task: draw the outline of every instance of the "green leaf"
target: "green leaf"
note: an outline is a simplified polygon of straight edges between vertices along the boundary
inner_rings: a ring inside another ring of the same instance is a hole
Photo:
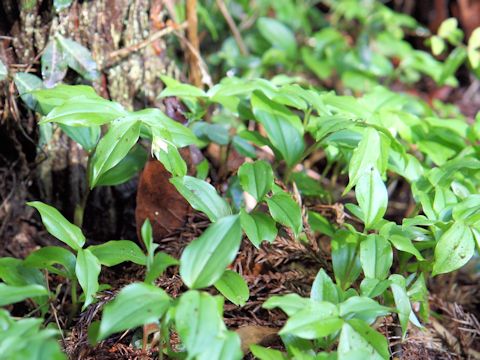
[[[207,95],[204,91],[197,87],[192,85],[188,84],[181,83],[171,77],[165,75],[161,75],[160,77],[167,87],[160,93],[159,98],[174,96],[182,98],[183,97],[207,97]]]
[[[430,39],[431,43],[432,53],[436,56],[440,55],[445,49],[446,47],[446,45],[444,41],[441,37],[437,36],[432,36]]]
[[[325,301],[336,304],[339,302],[339,295],[336,287],[332,280],[327,274],[324,269],[320,269],[312,285],[310,299],[317,301]]]
[[[123,288],[111,303],[105,305],[99,330],[98,340],[104,339],[111,334],[125,330],[134,328],[145,324],[157,322],[169,308],[170,302],[169,296],[161,289],[149,284],[141,283],[133,283]]]
[[[182,177],[187,174],[187,165],[184,159],[183,159],[176,146],[174,146],[171,142],[164,139],[154,133],[152,141],[152,153],[164,166],[173,176]]]
[[[52,265],[58,264],[62,265],[66,271],[66,276],[71,279],[75,279],[75,274],[76,256],[66,249],[58,246],[46,246],[48,247],[43,247],[33,252],[25,259],[24,264],[25,266],[43,269],[48,269],[51,273],[59,274],[63,273]]]
[[[405,252],[409,253],[415,256],[420,261],[424,260],[423,256],[421,254],[408,237],[400,235],[391,235],[388,239],[396,249]]]
[[[41,70],[45,85],[49,88],[62,81],[66,75],[68,66],[67,62],[63,53],[63,50],[56,40],[50,40],[45,49],[41,58]]]
[[[384,336],[371,328],[364,321],[357,319],[353,319],[344,323],[340,336],[339,343],[337,351],[339,360],[348,359],[369,359],[373,360],[390,359],[390,355],[387,341]]]
[[[381,280],[386,279],[393,261],[393,252],[390,243],[383,237],[379,235],[369,234],[366,239],[361,242],[360,247],[360,259],[364,273],[367,278],[375,278]]]
[[[362,320],[368,323],[373,323],[378,316],[382,316],[390,313],[392,311],[390,309],[381,305],[373,299],[367,297],[361,296],[354,296],[349,298],[345,301],[339,305],[339,310],[340,316],[346,320],[353,318],[357,318]]]
[[[208,350],[215,338],[219,335],[223,328],[223,323],[219,313],[218,301],[212,296],[204,292],[192,291],[188,291],[181,296],[175,312],[175,320],[176,328],[183,344],[186,348],[190,357],[194,357]]]
[[[365,228],[369,229],[370,228],[383,218],[387,208],[388,202],[388,193],[385,185],[381,178],[377,169],[373,167],[370,170],[359,177],[355,190],[355,194],[359,205],[363,213],[363,220],[365,224]]]
[[[343,290],[345,290],[359,277],[361,270],[361,266],[359,257],[357,252],[359,239],[357,233],[352,233],[346,230],[340,230],[335,233],[331,243],[332,251],[332,263],[337,284],[340,285]]]
[[[296,236],[298,236],[302,230],[303,226],[301,210],[298,204],[293,200],[289,194],[282,192],[276,194],[271,197],[266,199],[271,216],[272,215],[273,219],[285,226],[291,228]]]
[[[406,287],[406,282],[402,275],[394,274],[389,277],[389,280],[392,282],[390,286],[393,294],[394,299],[398,314],[399,319],[402,329],[402,335],[404,339],[408,328],[408,323],[410,318],[412,314],[412,310],[409,298],[407,294]]]
[[[85,242],[85,237],[79,227],[71,223],[63,217],[63,215],[56,209],[42,202],[34,201],[26,204],[37,209],[41,216],[43,224],[49,233],[75,250],[80,250],[83,246]]]
[[[101,175],[97,182],[96,186],[113,186],[125,183],[137,175],[144,166],[147,160],[148,155],[144,148],[137,143],[120,162],[112,168]]]
[[[468,44],[468,58],[473,69],[477,69],[480,65],[480,28],[476,28],[472,33],[469,39]]]
[[[55,37],[63,51],[65,60],[70,68],[74,70],[83,77],[88,80],[96,80],[99,76],[97,65],[91,56],[90,51],[86,48],[80,44],[70,39],[65,38],[59,34],[56,34]]]
[[[119,163],[129,152],[131,148],[135,145],[139,137],[141,123],[137,121],[131,121],[123,119],[119,119],[112,122],[109,130],[106,134],[100,141],[97,146],[94,154],[91,159],[90,182],[90,188],[94,188],[102,175]]]
[[[144,222],[141,228],[141,237],[147,251],[147,269],[149,270],[154,260],[154,252],[158,246],[159,245],[154,243],[152,228],[151,224],[149,219],[147,218]]]
[[[88,127],[78,127],[70,126],[63,124],[58,124],[64,133],[76,142],[82,146],[82,148],[88,152],[90,152],[94,149],[97,144],[100,137],[101,131],[100,126],[93,125]]]
[[[258,345],[252,345],[251,344],[250,349],[253,355],[260,360],[283,360],[287,359],[285,355],[280,351],[279,350],[266,348]]]
[[[329,335],[336,332],[342,327],[343,321],[339,316],[337,308],[335,305],[327,302],[312,302],[304,309],[292,315],[279,333],[280,335],[289,334],[305,339],[315,339]]]
[[[249,240],[250,240],[255,247],[259,248],[262,242],[265,241],[271,243],[275,240],[278,231],[275,222],[271,217],[264,213],[260,212],[255,212],[247,213],[244,209],[240,209],[240,216],[241,226]]]
[[[215,288],[224,296],[234,304],[238,306],[243,306],[247,301],[249,297],[249,289],[247,284],[241,275],[231,270],[225,270],[221,278],[214,283]]]
[[[157,278],[161,276],[167,267],[180,264],[178,260],[163,252],[159,252],[155,254],[155,255],[151,264],[150,268],[147,272],[145,279],[145,283],[150,283],[154,282]]]
[[[33,90],[40,89],[44,87],[43,83],[41,79],[34,75],[29,73],[17,72],[14,77],[14,81],[21,98],[30,109],[36,111],[38,106],[37,100],[35,98],[31,93]]]
[[[379,296],[389,287],[391,282],[388,280],[380,280],[372,278],[364,278],[361,283],[360,285],[361,293],[363,296],[367,296],[371,298],[373,298]]]
[[[8,257],[0,257],[0,279],[4,281],[7,285],[20,286],[34,284],[44,285],[45,283],[44,275],[37,269],[33,269],[26,266],[25,262],[19,259]]]
[[[210,286],[220,279],[225,269],[235,258],[239,249],[241,240],[241,231],[239,217],[237,214],[230,216],[225,216],[209,226],[205,232],[198,238],[192,241],[186,248],[182,254],[180,261],[180,275],[187,286],[191,288],[201,288]]]
[[[193,208],[206,214],[213,223],[223,217],[230,215],[231,211],[230,207],[223,198],[220,197],[213,186],[205,181],[189,176],[185,176],[181,178],[172,178],[170,181],[176,188],[179,192],[190,204]]]
[[[271,296],[267,301],[263,303],[262,307],[266,309],[272,309],[277,307],[284,311],[289,317],[296,313],[308,306],[312,300],[304,298],[299,295],[295,293],[285,295],[279,296]]]
[[[87,249],[79,249],[77,255],[77,259],[75,271],[78,281],[84,293],[85,297],[85,302],[82,308],[82,310],[86,309],[94,300],[94,296],[98,290],[99,286],[98,277],[100,273],[101,267],[99,260]]]
[[[456,47],[449,55],[443,64],[443,68],[438,81],[439,84],[444,84],[450,77],[454,75],[459,68],[467,57],[467,50],[462,47]]]
[[[232,331],[224,331],[216,337],[213,342],[210,343],[208,350],[198,355],[197,360],[223,360],[223,359],[240,360],[244,358],[243,354],[241,350],[241,341],[240,337],[236,332]]]
[[[468,262],[474,253],[475,247],[475,243],[471,229],[462,222],[455,222],[439,239],[435,248],[435,260],[432,273],[433,276],[440,274],[451,272],[458,269]]]
[[[285,25],[279,21],[275,19],[271,18],[262,17],[257,20],[257,26],[260,33],[271,45],[282,50],[286,52],[290,58],[295,58],[297,51],[297,43],[293,32]]]
[[[254,197],[258,202],[262,200],[267,193],[271,190],[274,180],[273,171],[269,163],[262,160],[258,160],[252,163],[245,163],[238,169],[238,174],[242,188]]]
[[[138,245],[131,241],[127,240],[112,240],[100,245],[93,246],[89,246],[88,249],[98,260],[102,265],[113,266],[120,264],[120,263],[129,261],[141,265],[146,265],[146,257]]]
[[[13,286],[0,283],[0,306],[3,306],[19,302],[29,298],[33,298],[48,295],[48,291],[45,287],[36,284],[20,286]]]
[[[376,166],[381,154],[381,140],[379,132],[372,128],[366,128],[362,138],[357,147],[354,151],[349,163],[349,182],[344,192],[345,195],[355,185],[356,185],[362,175],[371,170],[371,168]]]
[[[256,91],[251,98],[251,102],[255,118],[264,126],[269,139],[275,148],[279,151],[289,167],[293,167],[302,157],[305,147],[303,136],[303,128],[299,118],[290,111],[284,106],[270,100],[264,95]]]

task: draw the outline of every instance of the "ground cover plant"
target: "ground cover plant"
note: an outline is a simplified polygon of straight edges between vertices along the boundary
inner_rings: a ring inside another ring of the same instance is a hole
[[[407,344],[435,324],[449,350],[432,345],[416,357],[478,357],[478,322],[473,311],[461,323],[469,334],[456,341],[437,319],[448,315],[432,308],[434,282],[465,270],[478,280],[478,250],[480,246],[480,203],[479,116],[461,110],[428,90],[461,88],[464,75],[475,85],[480,67],[480,30],[473,30],[467,39],[456,18],[445,19],[433,34],[414,19],[378,1],[282,1],[273,3],[261,1],[254,7],[247,1],[175,4],[169,15],[179,23],[170,27],[174,33],[197,12],[202,35],[213,39],[203,50],[206,58],[188,62],[192,84],[173,74],[157,75],[164,88],[154,95],[162,106],[127,106],[98,93],[99,67],[88,49],[61,34],[50,36],[41,55],[39,76],[0,65],[0,76],[14,84],[25,106],[36,114],[37,152],[45,151],[60,132],[82,150],[85,163],[83,187],[68,217],[38,195],[24,204],[37,212],[46,231],[56,240],[30,251],[24,258],[0,257],[0,359],[114,358],[259,359],[364,359],[415,358]],[[139,177],[136,214],[137,238],[97,241],[85,230],[92,197],[103,188],[125,186]],[[190,31],[188,41],[177,34],[177,40],[189,49],[196,46]],[[54,1],[57,12],[68,11],[71,3]],[[234,22],[246,21],[241,35]],[[419,48],[408,35],[422,40]],[[465,315],[459,306],[455,316]]]

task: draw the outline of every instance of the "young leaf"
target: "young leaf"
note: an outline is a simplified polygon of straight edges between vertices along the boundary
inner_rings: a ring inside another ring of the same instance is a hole
[[[361,359],[384,360],[390,359],[390,355],[387,341],[384,336],[368,326],[364,321],[357,319],[352,319],[344,323],[341,333],[338,348],[338,359]]]
[[[241,231],[239,217],[237,214],[230,216],[225,216],[209,226],[207,230],[198,238],[192,241],[186,248],[182,254],[180,261],[180,275],[187,286],[191,288],[201,288],[209,286],[215,283],[222,275],[226,267],[234,260],[240,246],[241,238]]]
[[[271,216],[272,215],[273,219],[285,226],[291,228],[296,236],[298,236],[302,230],[303,226],[302,219],[301,210],[298,204],[293,200],[289,194],[283,192],[279,192],[271,197],[266,199]]]
[[[48,246],[39,249],[33,252],[25,259],[24,264],[25,266],[43,269],[47,269],[51,272],[57,274],[62,274],[59,270],[52,265],[59,264],[65,268],[67,277],[71,279],[75,279],[75,274],[76,256],[66,249],[58,246]]]
[[[213,186],[205,181],[189,176],[185,176],[181,178],[173,178],[170,180],[179,192],[190,204],[193,208],[206,214],[212,222],[214,222],[221,218],[231,214],[231,209],[224,199],[220,197]]]
[[[89,246],[88,249],[98,260],[103,265],[110,266],[114,266],[124,262],[129,261],[141,265],[146,265],[146,257],[138,245],[131,241],[127,240],[113,240],[99,245],[93,246]]]
[[[159,245],[154,243],[153,236],[153,232],[151,224],[149,219],[147,218],[144,222],[141,228],[141,236],[147,252],[147,267],[148,271],[153,263],[154,259],[154,252],[158,246]]]
[[[91,159],[91,166],[89,183],[91,188],[94,188],[101,176],[116,165],[127,155],[130,150],[136,143],[139,137],[141,123],[137,121],[131,121],[123,119],[119,119],[111,123],[110,129],[97,145],[95,152]]]
[[[78,281],[84,293],[85,297],[85,302],[82,308],[82,310],[86,309],[94,300],[94,296],[98,290],[99,285],[98,282],[98,277],[100,273],[101,267],[98,259],[87,249],[79,249],[77,255],[77,259],[75,271]]]
[[[162,275],[166,268],[174,265],[178,265],[179,261],[167,254],[162,252],[156,253],[150,266],[150,268],[147,272],[145,279],[145,283],[151,283],[155,281],[158,277]]]
[[[380,176],[379,171],[373,167],[369,171],[363,174],[359,179],[355,189],[355,194],[359,205],[363,213],[363,220],[367,229],[376,224],[382,218],[386,211],[388,203],[388,195],[386,187]]]
[[[210,345],[222,330],[223,323],[219,313],[218,303],[215,298],[207,293],[195,291],[188,291],[181,296],[175,314],[175,320],[176,328],[183,344],[192,358],[208,350]]]
[[[85,242],[85,237],[79,227],[71,223],[63,217],[63,216],[57,209],[38,201],[30,202],[26,204],[37,209],[41,216],[43,224],[49,233],[75,250],[80,250],[83,246]]]
[[[297,49],[295,37],[292,31],[286,26],[282,23],[275,19],[263,17],[259,19],[258,18],[257,23],[258,29],[261,35],[274,46],[286,52],[290,58],[294,58],[296,55]]]
[[[44,287],[40,285],[35,284],[20,286],[13,286],[0,283],[0,306],[3,306],[15,303],[20,302],[28,298],[33,298],[48,295],[48,290]]]
[[[298,117],[285,107],[268,99],[265,95],[257,92],[252,95],[251,100],[253,111],[257,120],[264,126],[270,140],[275,148],[279,151],[289,167],[291,167],[299,161],[305,148],[303,137],[303,128]]]
[[[360,259],[364,273],[367,278],[375,278],[381,280],[386,279],[393,261],[393,254],[391,246],[385,238],[379,235],[369,234],[366,239],[361,242],[360,247]]]
[[[97,65],[91,56],[89,50],[80,44],[70,39],[65,38],[59,34],[56,34],[55,37],[63,51],[65,60],[70,68],[74,70],[87,80],[95,80],[98,78],[99,74],[97,69]]]
[[[337,307],[333,304],[326,302],[311,302],[309,306],[292,315],[279,333],[280,335],[289,334],[305,339],[315,339],[329,335],[339,330],[342,326],[343,320],[339,317]]]
[[[240,209],[240,218],[241,226],[248,238],[257,249],[261,244],[264,241],[271,243],[275,240],[278,232],[275,221],[271,217],[264,213],[260,212],[247,213],[244,209]]]
[[[459,268],[468,262],[474,253],[475,247],[475,243],[471,229],[462,222],[457,221],[441,236],[436,245],[435,250],[435,260],[432,273],[433,276],[453,271]]]
[[[320,269],[314,281],[312,286],[310,298],[316,301],[325,301],[330,302],[336,304],[339,302],[339,296],[337,288],[330,277],[326,273],[324,269]]]
[[[376,165],[381,153],[381,140],[379,132],[372,128],[366,128],[362,138],[357,147],[354,151],[349,164],[349,182],[343,194],[345,194],[352,189],[354,185],[356,185],[362,175],[368,171],[373,167],[376,167]]]
[[[224,296],[234,304],[238,306],[244,306],[249,297],[249,289],[247,284],[241,275],[236,272],[229,270],[225,270],[223,274],[219,280],[214,283],[215,288]]]
[[[259,160],[252,163],[245,163],[238,169],[238,174],[242,188],[254,197],[258,202],[262,200],[266,194],[270,191],[274,180],[272,167],[265,161]]]
[[[98,340],[103,340],[111,334],[125,330],[130,329],[149,323],[157,322],[163,315],[168,308],[170,303],[170,299],[166,293],[161,289],[154,286],[143,283],[133,283],[123,288],[112,302],[105,305],[99,330]]]
[[[46,47],[41,58],[41,70],[43,79],[45,84],[47,88],[51,88],[56,84],[62,81],[66,74],[68,66],[67,62],[64,56],[62,48],[59,45],[57,41],[51,40]]]

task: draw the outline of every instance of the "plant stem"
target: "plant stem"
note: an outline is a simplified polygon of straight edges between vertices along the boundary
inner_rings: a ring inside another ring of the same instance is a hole
[[[84,215],[87,202],[90,192],[90,188],[87,184],[87,188],[81,200],[81,203],[76,205],[74,213],[74,224],[81,228],[83,223]]]

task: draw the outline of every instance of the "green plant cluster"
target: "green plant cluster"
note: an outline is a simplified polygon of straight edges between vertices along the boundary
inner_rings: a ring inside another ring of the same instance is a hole
[[[45,274],[53,273],[66,279],[74,311],[80,303],[84,311],[108,285],[97,282],[102,267],[132,262],[146,267],[145,281],[126,285],[102,310],[101,320],[90,325],[89,336],[92,345],[118,332],[154,323],[159,327],[161,353],[171,357],[203,359],[242,359],[239,334],[227,329],[222,319],[225,299],[240,307],[249,299],[249,287],[240,274],[228,269],[238,253],[243,238],[259,248],[264,240],[274,245],[279,229],[284,228],[299,242],[307,241],[306,227],[330,238],[332,274],[320,268],[308,298],[295,294],[270,297],[262,306],[266,309],[280,308],[289,318],[279,333],[286,352],[253,345],[250,350],[258,359],[389,359],[388,341],[374,326],[380,317],[394,314],[405,338],[409,326],[421,327],[429,318],[427,279],[459,269],[469,261],[480,246],[480,201],[479,120],[470,125],[457,110],[438,101],[432,107],[419,98],[387,88],[393,79],[412,84],[426,74],[439,83],[456,84],[455,71],[463,64],[478,69],[478,29],[465,47],[461,42],[462,35],[453,20],[448,20],[430,40],[434,53],[444,52],[448,41],[454,48],[443,63],[424,51],[415,50],[404,39],[404,28],[420,31],[413,19],[393,12],[378,1],[346,1],[328,2],[332,9],[331,20],[317,32],[311,28],[311,18],[322,18],[321,13],[307,11],[311,2],[301,2],[292,11],[293,1],[280,1],[287,8],[275,7],[277,19],[261,17],[246,40],[253,54],[241,57],[230,38],[216,56],[217,63],[236,68],[239,76],[227,76],[207,92],[164,76],[165,89],[158,97],[177,96],[188,106],[188,124],[182,126],[157,109],[130,111],[97,95],[91,87],[60,84],[48,89],[19,88],[26,103],[42,115],[40,127],[59,127],[85,150],[88,156],[88,188],[120,184],[134,176],[145,162],[146,153],[138,143],[140,137],[151,141],[153,154],[172,175],[171,182],[194,209],[205,214],[212,224],[186,247],[179,260],[157,250],[148,220],[141,231],[145,252],[131,240],[113,240],[101,245],[84,247],[86,240],[81,229],[84,204],[78,206],[73,224],[52,207],[37,200],[28,204],[38,210],[47,231],[67,246],[45,246],[24,259],[0,258],[0,307],[30,299],[45,314],[57,293],[47,285]],[[231,149],[248,158],[221,194],[207,181],[210,164],[205,159],[198,167],[196,176],[187,175],[187,166],[178,149],[194,144],[202,149],[213,142],[227,154]],[[41,319],[13,320],[5,311],[0,313],[0,327],[10,337],[28,336],[29,346],[21,339],[10,342],[0,338],[0,347],[7,354],[40,350],[40,340],[51,358],[62,358],[51,329],[40,329]],[[294,74],[305,68],[323,82],[338,75],[345,89],[343,96],[284,74],[265,79],[278,66]],[[401,221],[389,220],[392,192],[401,181],[407,184],[416,205]],[[167,267],[178,265],[187,291],[175,299],[153,284]],[[331,204],[344,203],[350,221],[338,225],[303,205],[307,198]],[[321,150],[327,163],[322,177],[346,178],[345,184],[315,181],[307,175],[304,161]],[[180,336],[181,349],[171,349],[169,338],[173,330]],[[267,147],[272,161],[259,159],[259,155]],[[353,44],[343,34],[358,31]],[[221,295],[214,296],[205,290],[213,286]],[[213,110],[211,121],[202,120]]]

